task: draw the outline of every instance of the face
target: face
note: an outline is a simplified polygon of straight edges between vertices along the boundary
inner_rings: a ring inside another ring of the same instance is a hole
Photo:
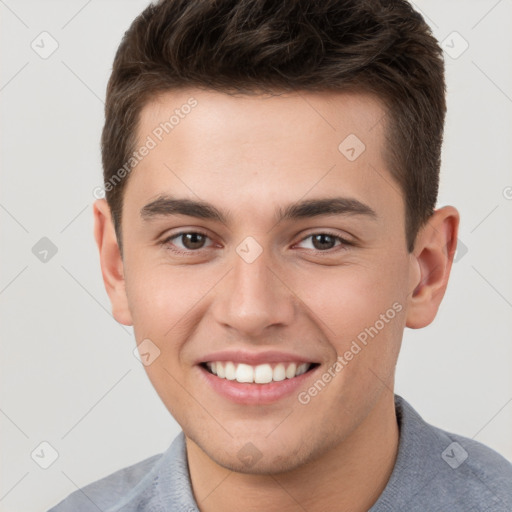
[[[138,130],[139,146],[151,147],[130,175],[125,189],[122,222],[124,291],[125,313],[117,306],[117,319],[133,324],[137,343],[145,342],[154,361],[145,368],[162,401],[192,441],[215,462],[227,468],[243,472],[270,473],[294,469],[338,445],[364,423],[390,389],[415,278],[405,238],[405,208],[399,185],[393,180],[384,160],[384,109],[378,100],[363,94],[333,93],[297,93],[272,96],[231,96],[217,92],[188,89],[166,93],[143,109]]]

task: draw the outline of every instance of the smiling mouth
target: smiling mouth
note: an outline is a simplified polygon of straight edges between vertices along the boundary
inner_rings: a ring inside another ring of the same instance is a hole
[[[241,383],[267,384],[273,382],[278,382],[297,377],[308,372],[320,365],[317,363],[304,363],[300,364],[292,363],[268,363],[256,365],[251,365],[243,363],[237,363],[230,361],[213,361],[200,364],[205,370],[221,379],[224,379]]]

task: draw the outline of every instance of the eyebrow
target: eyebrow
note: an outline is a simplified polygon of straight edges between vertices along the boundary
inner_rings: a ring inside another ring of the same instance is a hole
[[[278,208],[276,212],[277,223],[285,220],[307,218],[325,215],[360,215],[374,219],[378,217],[375,211],[369,206],[356,199],[341,197],[303,200],[289,205],[284,208]],[[141,217],[145,220],[149,220],[154,217],[178,215],[184,215],[204,219],[214,220],[226,224],[229,214],[220,210],[211,204],[204,201],[178,198],[166,195],[160,197],[144,206],[141,210]]]

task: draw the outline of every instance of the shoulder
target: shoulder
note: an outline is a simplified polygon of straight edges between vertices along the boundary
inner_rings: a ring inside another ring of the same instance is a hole
[[[155,455],[137,463],[119,470],[105,477],[87,485],[75,491],[47,512],[84,512],[92,510],[101,510],[105,512],[115,512],[120,511],[127,512],[143,510],[152,505],[160,505],[164,499],[162,495],[163,489],[169,495],[172,487],[183,487],[182,480],[186,478],[186,464],[184,439],[181,432],[164,453]]]
[[[107,510],[115,505],[129,494],[132,489],[137,488],[140,493],[144,490],[140,487],[146,487],[151,484],[151,476],[152,470],[163,454],[159,454],[148,458],[133,465],[123,468],[76,491],[71,494],[48,512],[83,512],[95,509],[100,510]]]
[[[444,463],[444,471],[438,480],[443,488],[457,495],[459,500],[478,506],[478,510],[495,512],[502,511],[512,511],[512,465],[509,461],[492,449],[483,444],[472,439],[432,427],[436,433],[443,449],[440,455],[441,459]]]
[[[379,506],[371,511],[405,510],[409,512],[450,510],[454,512],[476,511],[481,512],[512,512],[512,464],[492,449],[474,440],[442,430],[425,422],[415,410],[402,398],[396,397],[395,401],[397,416],[400,427],[400,442],[396,463],[388,485],[378,502]]]

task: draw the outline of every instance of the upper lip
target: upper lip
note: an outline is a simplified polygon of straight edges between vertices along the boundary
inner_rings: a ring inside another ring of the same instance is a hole
[[[312,363],[317,362],[310,358],[287,352],[281,351],[270,351],[252,352],[241,350],[225,350],[208,354],[202,357],[195,363],[197,364],[220,361],[230,361],[236,363],[242,363],[254,366],[267,363],[277,363],[281,362],[292,363]]]

